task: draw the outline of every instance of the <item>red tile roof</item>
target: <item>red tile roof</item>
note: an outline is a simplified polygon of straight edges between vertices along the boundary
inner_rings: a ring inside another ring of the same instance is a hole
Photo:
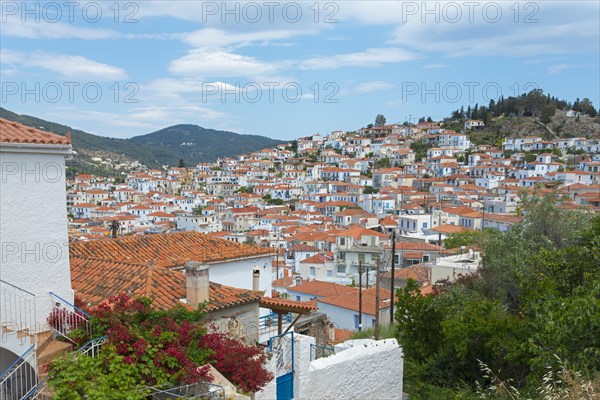
[[[323,253],[316,254],[305,259],[299,262],[302,264],[324,264],[328,262],[333,262],[334,259],[333,254],[334,253],[329,252]]]
[[[210,262],[223,261],[239,258],[272,254],[272,249],[257,247],[215,238],[196,232],[179,232],[175,233],[132,236],[128,236],[116,239],[109,239],[92,242],[80,242],[72,243],[70,247],[70,254],[81,258],[102,259],[110,261],[138,263],[146,265],[151,262],[156,266],[169,267],[183,266],[188,261]]]
[[[71,276],[72,286],[77,295],[85,304],[97,305],[111,297],[124,292],[134,297],[146,296],[153,299],[153,306],[158,309],[168,309],[180,303],[180,299],[186,298],[185,277],[183,272],[166,269],[149,265],[84,258],[71,256]],[[209,291],[210,302],[206,309],[207,313],[238,305],[258,301],[262,298],[262,292],[241,289],[210,282]]]
[[[335,296],[316,299],[320,311],[327,312],[327,306],[335,306],[359,312],[359,288],[349,288],[353,291]],[[362,313],[375,316],[376,290],[375,288],[370,288],[368,289],[363,289],[362,296]],[[380,300],[379,309],[381,310],[390,307],[390,291],[385,289],[380,288]]]
[[[322,297],[334,296],[355,291],[356,289],[351,287],[329,282],[322,281],[316,280],[311,281],[307,281],[295,286],[288,288],[288,292],[292,291],[293,292],[302,293]]]
[[[64,136],[59,135],[32,128],[19,123],[0,118],[0,142],[19,143],[46,144],[71,144],[70,135]]]
[[[334,333],[334,339],[329,341],[331,345],[332,344],[337,344],[345,342],[345,341],[350,339],[354,335],[354,331],[345,329],[337,328],[335,328]]]
[[[260,306],[264,308],[275,309],[288,309],[292,312],[305,312],[316,311],[317,307],[314,301],[303,302],[287,299],[264,297],[260,300]]]

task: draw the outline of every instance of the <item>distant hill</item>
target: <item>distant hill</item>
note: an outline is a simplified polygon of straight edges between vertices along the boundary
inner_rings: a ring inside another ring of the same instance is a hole
[[[39,129],[43,129],[61,135],[65,135],[71,131],[73,148],[77,153],[72,166],[79,171],[94,173],[95,166],[91,161],[92,156],[124,161],[136,160],[148,166],[177,165],[182,158],[187,165],[194,165],[200,162],[214,161],[219,157],[232,157],[240,154],[274,146],[283,142],[266,137],[255,135],[243,135],[232,132],[207,129],[194,125],[177,125],[165,128],[155,132],[127,139],[119,139],[96,135],[92,134],[63,125],[26,115],[20,115],[0,107],[0,117]]]
[[[128,140],[130,143],[153,149],[152,157],[163,164],[168,160],[179,159],[190,160],[195,163],[202,161],[213,161],[222,156],[231,156],[274,146],[283,142],[262,136],[254,135],[241,135],[233,132],[210,129],[188,124],[182,124],[165,128],[149,134],[134,137]]]

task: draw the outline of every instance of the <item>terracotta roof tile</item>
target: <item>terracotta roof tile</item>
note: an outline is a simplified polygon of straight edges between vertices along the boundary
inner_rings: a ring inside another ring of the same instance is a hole
[[[330,282],[315,280],[311,281],[307,281],[295,286],[288,288],[288,293],[289,291],[307,294],[321,297],[325,297],[334,296],[342,294],[351,292],[355,290],[354,288]]]
[[[327,312],[327,306],[335,306],[359,312],[359,288],[349,288],[353,290],[343,294],[317,299],[317,303],[320,311]],[[362,314],[375,315],[376,293],[376,288],[370,288],[362,290]],[[380,300],[379,309],[381,310],[390,307],[390,291],[385,289],[380,288]]]
[[[272,254],[271,249],[237,243],[212,237],[196,232],[176,232],[176,233],[130,236],[114,239],[109,239],[92,242],[76,242],[71,244],[70,249],[71,255],[83,258],[102,259],[109,261],[145,264],[152,262],[155,266],[168,267],[182,266],[189,261],[210,262],[230,260],[238,258]]]
[[[78,296],[85,304],[97,305],[111,297],[124,292],[134,297],[146,296],[153,299],[153,306],[158,309],[168,309],[180,303],[180,299],[186,298],[185,281],[185,276],[183,272],[149,265],[84,258],[71,256],[71,274],[72,286]],[[210,302],[206,309],[207,313],[238,305],[258,301],[262,298],[262,292],[241,289],[210,282],[209,291]]]
[[[0,142],[19,143],[46,144],[71,144],[70,135],[64,136],[59,135],[32,128],[19,123],[0,118]]]
[[[292,312],[297,311],[316,311],[317,307],[314,301],[308,301],[304,302],[287,299],[264,297],[260,300],[260,306],[264,308],[289,308]]]

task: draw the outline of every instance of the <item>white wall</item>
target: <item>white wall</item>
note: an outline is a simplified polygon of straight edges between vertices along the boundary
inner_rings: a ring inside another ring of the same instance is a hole
[[[213,262],[209,263],[209,277],[210,281],[238,288],[252,290],[253,276],[253,270],[258,267],[260,268],[260,275],[259,290],[265,291],[265,296],[271,297],[272,283],[272,276],[271,255],[257,257],[240,260],[221,262]]]
[[[358,316],[358,311],[355,311],[337,306],[321,302],[317,300],[318,311],[325,313],[336,328],[355,330],[355,315]],[[363,328],[368,328],[374,325],[375,315],[369,315],[363,312],[362,315],[362,320]]]
[[[401,399],[403,391],[403,353],[395,339],[387,339],[363,344],[348,349],[331,356],[312,361],[309,366],[309,371],[301,386],[301,391],[298,398],[311,399]]]
[[[401,399],[403,391],[403,352],[395,339],[386,339],[378,341],[370,340],[364,340],[354,347],[350,347],[331,356],[310,361],[311,345],[315,343],[315,338],[294,333],[294,366],[295,370],[294,379],[294,399],[310,399]],[[256,400],[271,400],[276,398],[276,384],[274,379],[263,390],[255,395]],[[274,371],[275,357],[272,357],[266,365],[269,370]]]
[[[53,304],[47,292],[52,291],[72,303],[73,299],[70,277],[64,155],[60,153],[32,153],[25,146],[18,152],[7,152],[7,147],[0,147],[1,176],[0,181],[0,218],[1,222],[0,275],[1,279],[28,291],[36,295],[36,320],[40,327],[45,326],[47,317],[51,310]]]

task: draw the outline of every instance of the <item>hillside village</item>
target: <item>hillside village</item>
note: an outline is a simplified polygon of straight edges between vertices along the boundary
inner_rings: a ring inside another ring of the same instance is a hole
[[[3,211],[19,207],[3,223],[3,235],[17,243],[23,229],[42,243],[68,237],[58,261],[42,257],[44,277],[37,285],[26,278],[38,267],[26,262],[16,245],[5,249],[2,296],[33,296],[33,303],[42,305],[17,326],[40,324],[48,327],[40,330],[7,328],[3,314],[3,338],[23,329],[29,340],[6,347],[15,355],[35,343],[6,369],[2,385],[19,369],[32,367],[38,372],[23,386],[40,393],[48,390],[41,365],[82,345],[74,335],[72,322],[46,325],[47,314],[64,313],[91,331],[88,312],[124,295],[150,297],[159,311],[183,305],[190,311],[206,301],[204,321],[220,332],[247,343],[260,344],[286,358],[286,336],[291,332],[300,385],[292,392],[318,399],[325,387],[335,395],[348,388],[332,386],[318,368],[333,374],[371,360],[381,369],[367,375],[348,375],[365,398],[402,388],[402,350],[393,339],[378,341],[380,329],[393,322],[395,297],[392,292],[414,282],[423,296],[434,292],[438,283],[451,282],[477,272],[482,259],[478,245],[449,245],[456,236],[491,229],[506,232],[524,219],[521,197],[530,192],[562,194],[562,208],[600,211],[600,139],[580,137],[546,140],[537,136],[505,138],[501,147],[472,144],[469,134],[486,126],[482,120],[465,120],[463,133],[443,129],[439,122],[371,125],[352,132],[335,131],[325,137],[317,134],[233,158],[220,158],[214,163],[152,169],[133,164],[131,172],[114,176],[75,175],[74,179],[40,180],[26,179],[27,166],[5,171],[8,194]],[[70,137],[58,136],[0,118],[6,154],[25,153],[32,165],[40,165],[39,145],[57,160],[71,157]],[[272,398],[288,384],[280,381],[275,357],[265,367],[279,378],[256,386],[255,398]],[[375,339],[363,343],[349,340],[359,331],[375,327]],[[215,389],[236,391],[245,384],[222,377]],[[31,309],[25,300],[10,305],[9,317]],[[43,221],[44,230],[20,222],[23,215]],[[387,373],[387,377],[374,386],[360,380]],[[22,201],[19,196],[35,192],[37,204]],[[107,340],[104,335],[90,341],[92,348],[100,347]],[[79,351],[88,352],[87,343]]]
[[[141,168],[117,178],[78,174],[68,185],[69,236],[72,241],[94,241],[108,236],[149,235],[170,232],[190,231],[249,245],[273,249],[273,295],[304,300],[293,288],[301,282],[321,281],[343,285],[357,285],[361,266],[366,285],[375,283],[375,267],[381,264],[387,271],[394,233],[396,263],[395,280],[400,286],[408,277],[417,278],[426,293],[438,279],[452,279],[467,268],[474,272],[478,263],[477,249],[447,249],[443,243],[450,234],[493,228],[505,231],[521,220],[519,195],[524,191],[558,191],[567,196],[566,206],[598,210],[600,206],[600,139],[580,137],[546,140],[535,136],[504,139],[501,148],[487,145],[472,145],[469,135],[486,125],[480,120],[465,120],[463,133],[446,130],[438,122],[423,122],[413,125],[392,124],[362,128],[352,132],[335,131],[326,136],[314,135],[252,153],[187,167],[167,167],[163,170]],[[344,329],[358,329],[358,321],[351,321],[339,326]],[[357,309],[357,304],[349,304],[348,309]]]

